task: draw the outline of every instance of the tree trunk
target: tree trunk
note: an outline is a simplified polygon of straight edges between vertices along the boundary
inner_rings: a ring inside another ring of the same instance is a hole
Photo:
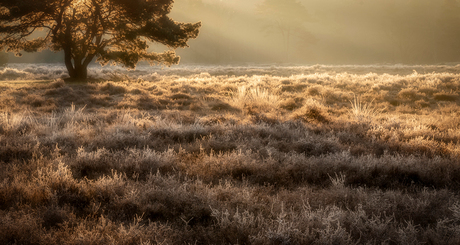
[[[88,77],[87,74],[87,66],[83,65],[78,65],[78,64],[74,67],[73,65],[69,67],[68,65],[67,68],[70,77],[69,80],[76,81],[86,81]]]
[[[64,47],[65,60],[65,64],[68,71],[69,76],[70,76],[69,80],[76,81],[86,81],[87,79],[87,66],[88,66],[87,62],[82,63],[81,65],[81,60],[77,60],[73,59],[71,53],[71,49],[66,47],[65,49]]]
[[[81,81],[86,81],[87,79],[87,66],[79,64],[76,64],[75,67],[75,74],[73,78],[73,79]]]

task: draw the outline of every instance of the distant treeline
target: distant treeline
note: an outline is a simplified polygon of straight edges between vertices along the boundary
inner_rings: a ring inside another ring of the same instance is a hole
[[[202,21],[203,25],[200,35],[197,39],[190,42],[190,48],[178,50],[183,63],[224,64],[247,63],[354,64],[384,63],[435,64],[460,61],[460,3],[456,0],[374,0],[370,1],[362,0],[256,0],[248,1],[238,0],[226,1],[204,0],[176,0],[171,14],[179,21]],[[38,57],[34,57],[35,61],[44,62],[61,60],[54,55],[47,53]],[[266,9],[267,5],[278,11],[267,15]],[[10,57],[10,61],[17,62],[21,60]],[[155,45],[154,49],[165,49]]]

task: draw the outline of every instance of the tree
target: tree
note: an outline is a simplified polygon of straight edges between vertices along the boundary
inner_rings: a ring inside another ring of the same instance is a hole
[[[292,37],[294,36],[305,42],[314,42],[313,36],[308,32],[304,26],[305,23],[312,21],[307,10],[298,0],[264,0],[258,7],[259,13],[269,21],[266,27],[267,32],[277,32],[282,35],[283,40],[284,50],[287,61],[289,61],[290,45]]]
[[[187,41],[198,36],[201,23],[179,23],[168,17],[174,0],[31,0],[0,0],[0,50],[5,50],[21,55],[20,51],[33,52],[48,49],[56,52],[63,51],[65,64],[71,79],[80,80],[87,80],[87,67],[94,58],[103,65],[110,63],[121,64],[128,68],[134,68],[138,62],[144,60],[149,61],[152,65],[157,64],[173,65],[179,63],[179,58],[175,53],[175,49],[182,47],[188,47]],[[161,43],[170,49],[162,53],[148,52],[149,42]],[[42,35],[38,37],[34,37],[37,33]]]

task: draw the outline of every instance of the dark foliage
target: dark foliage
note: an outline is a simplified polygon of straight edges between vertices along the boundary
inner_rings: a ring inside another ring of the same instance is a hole
[[[148,52],[148,42],[162,43],[171,49],[186,47],[189,39],[197,37],[201,23],[181,23],[173,21],[168,16],[173,4],[172,0],[153,1],[143,0],[128,1],[122,0],[86,0],[82,1],[72,0],[46,0],[42,1],[24,0],[11,1],[7,0],[0,0],[0,48],[20,55],[20,51],[33,52],[48,49],[55,51],[64,51],[65,57],[65,62],[69,75],[73,79],[85,80],[87,76],[87,66],[95,59],[104,65],[110,62],[121,64],[129,68],[134,68],[139,61],[144,60],[154,63],[176,64],[180,61],[173,50],[162,53]],[[33,39],[29,37],[38,30],[44,30],[43,36]]]

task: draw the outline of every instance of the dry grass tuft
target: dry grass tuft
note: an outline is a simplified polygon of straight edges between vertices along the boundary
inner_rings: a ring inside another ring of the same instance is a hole
[[[369,121],[377,116],[379,111],[375,108],[373,107],[372,102],[368,103],[366,103],[362,102],[360,97],[354,96],[354,100],[350,101],[351,105],[351,110],[350,110],[353,116],[356,120],[361,121],[365,120]]]

